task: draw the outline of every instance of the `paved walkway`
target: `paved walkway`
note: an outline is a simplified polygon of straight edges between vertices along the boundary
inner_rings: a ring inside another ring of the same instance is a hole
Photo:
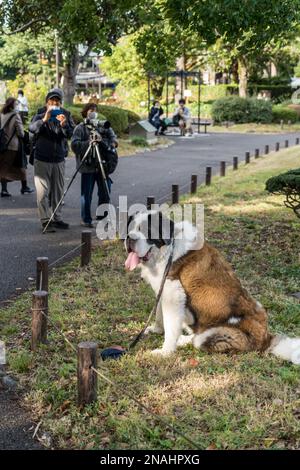
[[[260,148],[262,153],[265,145],[269,143],[271,151],[278,140],[283,148],[284,140],[288,138],[291,146],[295,142],[296,134],[280,135],[230,134],[211,133],[206,135],[200,135],[193,138],[174,138],[176,144],[166,149],[143,153],[135,156],[120,158],[118,167],[113,176],[114,183],[112,189],[112,201],[117,207],[119,195],[128,195],[128,205],[137,202],[145,203],[147,196],[155,196],[157,201],[161,203],[170,199],[171,184],[179,184],[181,193],[188,192],[191,174],[198,174],[199,183],[205,179],[205,166],[213,166],[213,173],[219,172],[219,161],[225,160],[232,165],[232,156],[238,156],[240,161],[244,159],[245,151],[250,151],[253,156],[254,148]],[[0,264],[1,268],[0,287],[0,302],[12,295],[21,291],[28,286],[28,278],[35,276],[35,259],[39,256],[48,256],[50,263],[80,244],[80,235],[82,227],[80,227],[80,177],[78,176],[67,195],[63,211],[65,220],[71,224],[70,230],[57,232],[53,234],[42,235],[37,217],[35,194],[29,195],[20,195],[20,182],[9,183],[9,191],[13,194],[12,198],[0,199]],[[74,171],[75,165],[74,158],[67,159],[66,172],[67,182]],[[29,185],[33,186],[32,168],[29,164]]]
[[[28,412],[23,409],[19,404],[19,397],[12,392],[0,390],[0,450],[25,450],[29,449],[33,450],[38,449],[43,449],[43,447],[37,440],[33,440],[32,436],[33,436],[35,426],[32,423]]]

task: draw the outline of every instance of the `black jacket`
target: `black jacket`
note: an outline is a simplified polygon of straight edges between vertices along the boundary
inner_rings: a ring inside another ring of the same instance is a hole
[[[85,122],[84,122],[77,125],[74,131],[71,141],[71,147],[75,154],[76,158],[76,163],[80,173],[93,173],[98,171],[98,165],[96,159],[86,159],[88,163],[81,165],[81,161],[89,146],[90,142],[90,131]],[[117,142],[117,138],[116,135],[111,127],[105,129],[99,126],[96,129],[103,139],[98,145],[101,157],[105,163],[105,169],[108,175],[114,172],[118,162],[118,155],[116,149],[114,149],[112,144]]]
[[[157,108],[153,106],[152,107],[149,114],[149,122],[155,126],[158,124],[160,124],[160,117],[164,112],[162,108],[163,107]]]
[[[67,139],[71,138],[75,125],[71,116],[70,112],[63,108],[62,109],[62,114],[66,115],[67,123],[63,128],[58,122],[43,122],[42,120],[46,112],[46,107],[45,107],[38,110],[37,114],[33,117],[28,130],[35,135],[35,144],[34,159],[51,163],[58,163],[62,161],[67,157],[68,151],[68,146]]]

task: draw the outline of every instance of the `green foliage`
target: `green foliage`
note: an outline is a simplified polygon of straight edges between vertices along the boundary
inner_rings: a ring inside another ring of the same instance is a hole
[[[238,89],[238,85],[230,84],[232,85],[221,84],[219,85],[201,85],[201,100],[202,102],[213,101],[218,99],[223,98],[233,93],[233,91]]]
[[[32,354],[26,351],[22,351],[16,355],[11,358],[9,362],[12,369],[20,373],[28,372],[30,368],[32,361]]]
[[[19,89],[23,89],[25,95],[28,100],[30,105],[34,103],[39,103],[40,105],[44,105],[46,95],[49,90],[51,86],[47,81],[44,81],[42,76],[35,78],[33,75],[30,74],[26,75],[18,75],[15,80],[10,80],[6,82],[7,86],[7,95],[16,97]]]
[[[298,191],[300,194],[300,167],[299,169],[295,169],[279,175],[274,177],[269,178],[266,183],[266,190],[271,193],[278,193],[282,192],[287,188],[289,188]]]
[[[128,123],[130,124],[134,124],[140,120],[141,118],[138,114],[133,111],[125,109],[126,113],[127,111],[128,119]]]
[[[290,98],[292,93],[292,89],[290,85],[270,85],[248,83],[248,91],[250,95],[251,96],[256,95],[260,92],[264,90],[270,91],[272,100],[274,102],[282,101],[282,99]]]
[[[53,32],[45,31],[45,34],[36,36],[28,32],[15,34],[10,36],[4,35],[1,36],[0,47],[0,76],[6,79],[16,78],[19,73],[21,75],[30,74],[35,76],[43,74],[54,76],[54,73],[51,69],[51,63],[53,62],[54,44],[54,37]]]
[[[134,145],[143,147],[147,147],[148,145],[147,140],[145,138],[139,137],[134,137],[131,139],[131,143]]]
[[[297,122],[299,119],[299,117],[296,111],[286,106],[280,105],[274,105],[272,109],[273,117],[273,122],[280,123],[281,119],[285,122],[291,121],[293,123]]]
[[[267,123],[272,121],[272,107],[270,102],[253,98],[243,98],[236,96],[226,97],[215,101],[212,107],[212,118],[217,122],[232,121],[236,123],[241,123],[256,122]]]
[[[115,132],[118,134],[124,133],[127,129],[129,124],[128,119],[128,113],[126,110],[116,107],[104,105],[98,105],[98,111],[105,116],[108,121],[110,121],[111,124]]]

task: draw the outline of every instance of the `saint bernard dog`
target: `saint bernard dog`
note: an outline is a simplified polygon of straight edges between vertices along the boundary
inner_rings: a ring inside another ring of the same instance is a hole
[[[157,310],[154,324],[148,327],[145,333],[165,334],[162,348],[152,351],[156,354],[168,355],[174,352],[178,346],[190,344],[206,352],[235,353],[251,351],[271,352],[277,356],[300,365],[300,338],[293,338],[272,335],[268,330],[267,313],[261,304],[253,299],[242,286],[232,268],[215,248],[199,238],[196,227],[187,221],[175,223],[157,211],[147,211],[130,218],[128,222],[128,231],[125,245],[128,255],[125,266],[128,271],[140,266],[142,278],[150,284],[157,296],[170,254],[173,249],[172,263],[168,273]],[[166,223],[170,228],[168,238],[163,235]],[[154,225],[158,227],[157,236],[153,237],[151,229]]]

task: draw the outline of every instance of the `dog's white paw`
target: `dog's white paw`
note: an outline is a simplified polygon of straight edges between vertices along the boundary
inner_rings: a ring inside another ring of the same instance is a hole
[[[154,324],[155,325],[151,325],[147,327],[144,333],[144,335],[148,335],[152,333],[161,334],[163,334],[163,329],[159,327]]]
[[[177,342],[177,346],[182,347],[188,344],[191,344],[194,336],[193,334],[191,335],[181,335],[178,340]]]
[[[166,350],[162,348],[160,349],[156,349],[151,351],[151,354],[155,356],[159,356],[164,357],[170,356],[174,351]]]

